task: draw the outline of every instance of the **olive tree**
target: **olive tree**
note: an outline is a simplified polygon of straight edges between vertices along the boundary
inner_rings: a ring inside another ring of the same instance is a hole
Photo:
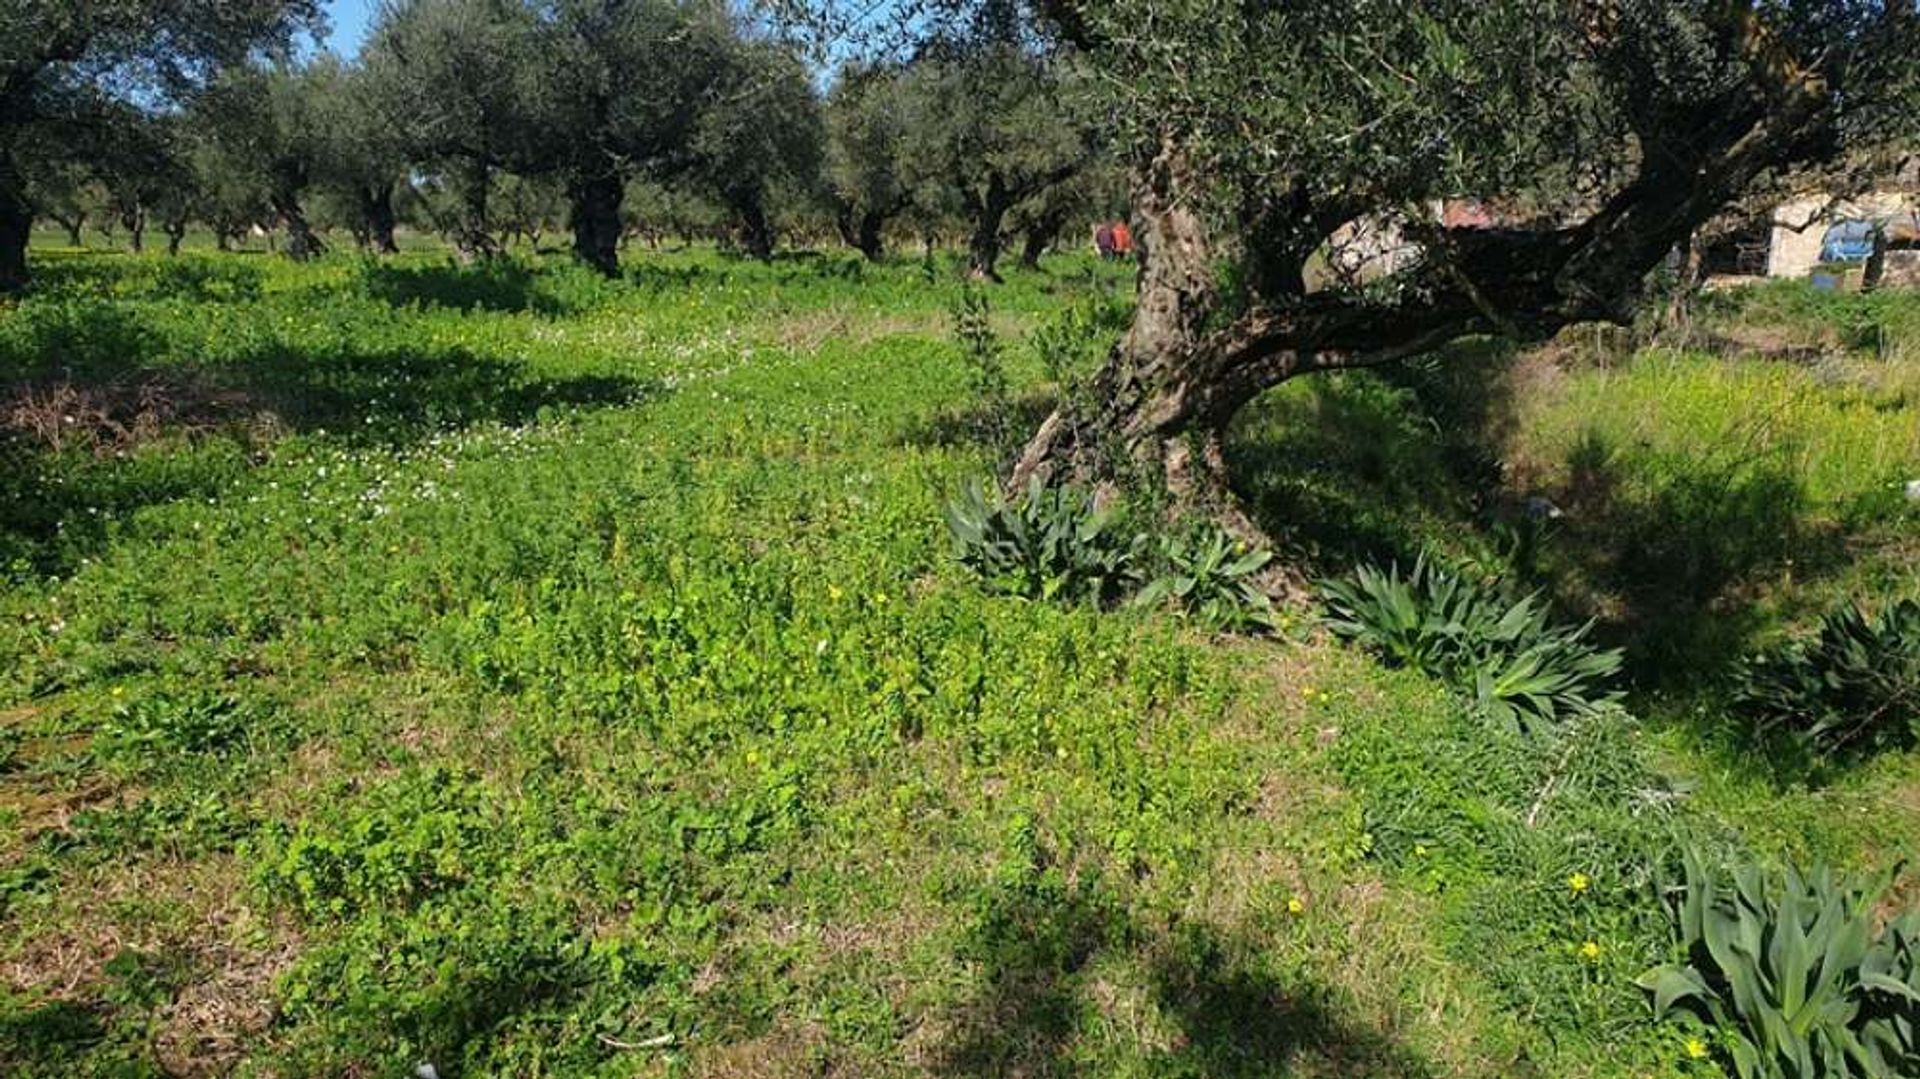
[[[1066,99],[1076,78],[1069,54],[1038,51],[1022,36],[1004,28],[1002,20],[984,20],[935,39],[908,71],[900,101],[908,130],[905,153],[915,185],[943,185],[968,222],[969,269],[977,278],[996,279],[1009,214],[1019,205],[1074,177],[1093,158],[1090,132]]]
[[[442,225],[463,261],[496,253],[488,202],[498,173],[548,168],[558,133],[546,126],[543,107],[551,88],[544,83],[551,71],[541,60],[541,26],[534,7],[519,0],[399,0],[384,7],[363,49],[366,108],[379,124],[400,136],[407,158],[450,195]]]
[[[827,132],[826,177],[837,229],[843,241],[874,262],[885,256],[884,232],[888,222],[912,206],[914,191],[907,174],[905,117],[902,111],[903,75],[898,66],[853,64],[841,69],[823,105]]]
[[[305,0],[0,0],[0,292],[19,290],[28,282],[26,252],[32,216],[26,179],[48,161],[68,158],[113,109],[135,102],[154,110],[202,85],[222,67],[262,48],[283,45],[298,27],[319,23],[317,3]]]
[[[337,58],[324,54],[303,66],[286,61],[229,68],[196,102],[196,132],[208,143],[213,167],[251,184],[260,192],[275,221],[286,232],[285,254],[298,261],[320,255],[325,246],[312,226],[305,203],[332,151],[326,103],[340,94],[345,75]]]
[[[790,193],[814,187],[824,153],[825,131],[818,100],[806,68],[797,55],[777,42],[741,37],[732,43],[724,63],[706,89],[691,147],[694,179],[734,215],[742,250],[762,261],[771,257],[775,238],[768,202],[775,193]]]
[[[538,107],[545,118],[542,127],[556,137],[534,164],[556,172],[565,186],[576,256],[607,275],[617,274],[619,240],[623,233],[622,205],[629,182],[639,177],[663,183],[683,175],[695,165],[694,144],[712,89],[732,71],[733,25],[722,8],[672,0],[543,0],[537,5],[542,33],[534,61],[541,65]]]
[[[1920,29],[1912,0],[1575,0],[1439,0],[1369,4],[1061,0],[1043,5],[1038,23],[1097,63],[1130,155],[1132,217],[1141,252],[1136,317],[1085,398],[1062,404],[1031,438],[1011,475],[1108,484],[1146,481],[1167,491],[1176,507],[1211,511],[1246,533],[1257,533],[1232,496],[1222,444],[1228,425],[1247,402],[1276,384],[1306,374],[1390,363],[1474,334],[1536,342],[1575,322],[1629,320],[1648,299],[1648,277],[1701,223],[1770,178],[1834,161],[1870,144],[1913,139]],[[1393,220],[1421,246],[1418,259],[1380,282],[1308,290],[1306,264],[1343,224],[1365,218]],[[1477,196],[1508,208],[1495,225],[1450,225],[1426,208],[1446,196]],[[1239,289],[1222,289],[1220,267],[1232,266]]]

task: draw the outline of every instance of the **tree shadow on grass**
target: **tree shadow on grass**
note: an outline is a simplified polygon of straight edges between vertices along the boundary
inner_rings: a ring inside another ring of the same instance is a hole
[[[1008,402],[993,404],[970,402],[966,405],[941,409],[931,415],[912,419],[895,439],[896,445],[920,448],[949,448],[975,446],[991,448],[998,456],[1011,458],[1055,408],[1056,398],[1049,392],[1035,392],[1022,395]]]
[[[114,523],[143,506],[192,497],[215,497],[247,470],[265,446],[285,432],[324,433],[337,444],[398,448],[483,422],[514,426],[576,410],[634,405],[660,391],[658,384],[618,375],[530,377],[521,365],[459,348],[301,348],[283,344],[261,347],[222,364],[189,370],[141,365],[147,341],[135,321],[119,320],[71,350],[56,338],[43,343],[50,353],[78,363],[74,368],[30,359],[19,367],[57,370],[6,388],[0,399],[0,572],[62,573],[107,543]]]
[[[997,887],[982,900],[961,954],[982,971],[980,990],[948,1016],[948,1036],[938,1050],[935,1072],[953,1077],[996,1076],[1064,1077],[1101,1075],[1099,1040],[1131,1026],[1148,1044],[1117,1046],[1120,1053],[1148,1057],[1155,1073],[1210,1079],[1250,1079],[1298,1074],[1419,1079],[1434,1074],[1428,1064],[1386,1035],[1346,1021],[1332,1011],[1325,988],[1284,979],[1262,964],[1272,947],[1196,922],[1170,930],[1149,930],[1094,887],[1069,884],[1051,875],[1032,881]],[[1105,1011],[1116,995],[1130,995],[1144,1010],[1119,1023]]]
[[[361,286],[370,297],[398,308],[417,307],[514,313],[529,312],[545,316],[558,316],[570,313],[575,307],[545,288],[538,268],[511,258],[492,258],[466,266],[447,264],[422,266],[369,263],[361,271]]]
[[[1834,521],[1811,503],[1790,452],[1702,442],[1681,454],[1609,443],[1596,426],[1576,443],[1552,485],[1539,490],[1515,487],[1501,463],[1519,423],[1509,350],[1488,343],[1423,363],[1300,380],[1256,402],[1230,440],[1230,470],[1257,520],[1316,573],[1343,574],[1360,562],[1409,564],[1423,552],[1500,568],[1517,586],[1545,589],[1567,620],[1596,619],[1599,640],[1626,649],[1628,676],[1641,687],[1691,690],[1717,682],[1774,618],[1766,606],[1786,572],[1802,583],[1838,572],[1848,564],[1849,516]],[[1565,515],[1548,521],[1529,512],[1536,497]]]
[[[20,1008],[0,1000],[0,1074],[36,1074],[28,1069],[46,1069],[39,1074],[56,1074],[58,1070],[77,1067],[89,1049],[100,1042],[108,1034],[101,1013],[74,1002],[56,1000]]]
[[[1511,390],[1505,377],[1512,349],[1496,343],[1471,342],[1434,361],[1298,380],[1260,399],[1241,416],[1229,438],[1229,470],[1252,514],[1290,554],[1318,573],[1341,573],[1360,561],[1408,563],[1429,547],[1484,549],[1508,494],[1501,489],[1498,444],[1515,423]]]
[[[1716,679],[1752,648],[1771,618],[1762,607],[1766,590],[1788,572],[1804,582],[1844,570],[1849,557],[1845,525],[1817,513],[1786,454],[1730,455],[1706,446],[1683,463],[1613,444],[1591,429],[1570,451],[1565,482],[1554,494],[1569,516],[1547,545],[1546,569],[1563,606],[1598,620],[1602,637],[1627,649],[1629,673],[1642,685],[1666,689],[1694,688]]]
[[[231,254],[214,256],[182,255],[160,260],[131,258],[116,254],[89,253],[35,258],[33,291],[71,297],[81,296],[125,300],[180,300],[199,303],[253,300],[261,294],[266,272],[259,263],[235,259]]]

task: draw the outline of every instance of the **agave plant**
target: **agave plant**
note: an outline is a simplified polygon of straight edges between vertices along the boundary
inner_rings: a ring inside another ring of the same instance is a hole
[[[1047,488],[1036,477],[1021,496],[1010,499],[973,480],[943,509],[958,559],[996,590],[1035,599],[1091,599],[1103,603],[1113,601],[1139,581],[1139,558],[1145,545],[1144,537],[1124,534],[1116,514],[1096,509],[1089,494],[1067,487]]]
[[[1167,569],[1143,587],[1135,601],[1142,606],[1170,605],[1214,629],[1271,628],[1277,619],[1269,598],[1258,586],[1254,577],[1271,561],[1271,552],[1264,549],[1249,549],[1215,525],[1187,537],[1167,540],[1160,550]]]
[[[1385,570],[1362,565],[1350,579],[1324,582],[1320,588],[1328,610],[1327,624],[1336,633],[1376,650],[1391,662],[1411,666],[1447,680],[1472,694],[1479,708],[1491,719],[1522,729],[1594,712],[1620,696],[1605,687],[1621,667],[1619,651],[1596,649],[1587,639],[1593,623],[1572,627],[1554,623],[1547,606],[1536,593],[1514,599],[1493,584],[1462,576],[1428,561],[1423,555],[1404,577],[1396,564]]]
[[[1917,1074],[1916,1023],[1920,1023],[1920,977],[1914,962],[1920,919],[1910,914],[1875,938],[1872,906],[1892,874],[1873,882],[1841,880],[1824,867],[1805,875],[1790,866],[1776,877],[1746,865],[1724,879],[1695,851],[1684,854],[1685,881],[1672,911],[1686,960],[1649,970],[1637,983],[1651,993],[1656,1016],[1686,1012],[1718,1029],[1739,1079],[1890,1079]]]
[[[1736,704],[1755,720],[1757,733],[1783,732],[1817,755],[1830,756],[1920,744],[1920,602],[1910,599],[1884,606],[1876,617],[1851,600],[1824,616],[1815,637],[1748,658],[1737,673]]]

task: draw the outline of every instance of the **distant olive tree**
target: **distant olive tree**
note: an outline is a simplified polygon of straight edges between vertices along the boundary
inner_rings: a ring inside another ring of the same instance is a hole
[[[734,215],[741,249],[756,259],[770,259],[775,243],[769,200],[814,190],[825,153],[825,130],[819,102],[807,70],[798,55],[772,41],[739,39],[731,44],[724,63],[706,89],[691,147],[694,179]]]
[[[914,192],[907,174],[907,127],[902,109],[903,75],[900,66],[851,64],[840,71],[823,105],[828,137],[826,179],[837,231],[844,242],[876,262],[884,256],[886,224],[911,207]]]
[[[152,110],[181,99],[224,67],[262,49],[283,46],[297,29],[319,23],[318,4],[309,0],[0,0],[0,292],[17,291],[28,282],[26,253],[33,213],[27,179],[50,161],[72,158],[75,147],[102,144],[91,136],[117,109],[134,102]]]
[[[900,98],[907,128],[904,154],[912,184],[944,186],[968,223],[969,270],[976,278],[997,279],[1009,216],[1015,207],[1070,179],[1094,159],[1092,132],[1067,102],[1075,76],[1069,55],[1036,50],[1027,38],[991,19],[938,37],[909,68]]]
[[[362,51],[365,107],[379,124],[399,135],[407,160],[434,180],[435,191],[446,196],[439,219],[463,261],[488,256],[497,250],[489,204],[497,173],[547,168],[557,134],[545,126],[541,105],[552,89],[544,81],[550,73],[541,56],[541,28],[534,8],[517,0],[396,0],[384,7]]]

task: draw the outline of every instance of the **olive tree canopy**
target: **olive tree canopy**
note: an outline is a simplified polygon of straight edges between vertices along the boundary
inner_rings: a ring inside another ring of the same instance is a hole
[[[320,24],[316,0],[0,0],[0,292],[21,289],[28,279],[25,256],[32,215],[25,177],[87,142],[86,132],[130,102],[154,109],[203,84],[226,65],[241,60],[254,50],[284,45],[297,29]]]

